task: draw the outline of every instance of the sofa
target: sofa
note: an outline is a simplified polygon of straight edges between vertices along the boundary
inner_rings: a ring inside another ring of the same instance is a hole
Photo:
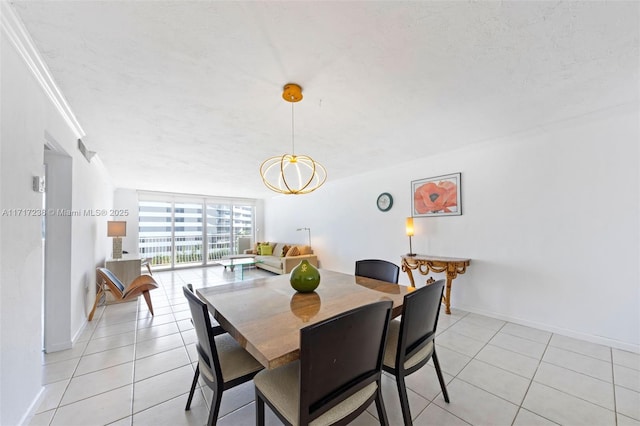
[[[318,261],[316,256],[310,246],[272,242],[257,243],[253,249],[245,250],[245,254],[250,254],[255,255],[256,263],[256,267],[278,274],[287,274],[303,260],[306,259],[311,264],[318,268]]]

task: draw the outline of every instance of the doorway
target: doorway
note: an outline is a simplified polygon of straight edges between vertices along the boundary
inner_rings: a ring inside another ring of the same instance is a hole
[[[72,158],[53,140],[49,137],[45,137],[44,159],[46,188],[44,200],[46,212],[43,235],[44,239],[43,316],[43,350],[48,353],[72,348],[71,331],[71,288],[71,254],[72,216],[64,212],[71,212],[72,204]]]

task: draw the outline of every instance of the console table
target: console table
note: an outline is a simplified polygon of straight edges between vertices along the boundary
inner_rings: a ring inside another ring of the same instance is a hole
[[[414,256],[402,255],[402,271],[407,273],[412,287],[415,287],[415,283],[412,270],[416,270],[422,275],[427,275],[430,271],[436,273],[446,272],[446,284],[445,293],[443,296],[443,301],[445,304],[445,314],[451,314],[450,307],[450,295],[452,283],[458,274],[465,274],[466,268],[470,263],[470,259],[444,257],[423,255],[418,254]],[[434,282],[433,278],[429,278],[425,283],[428,284]]]

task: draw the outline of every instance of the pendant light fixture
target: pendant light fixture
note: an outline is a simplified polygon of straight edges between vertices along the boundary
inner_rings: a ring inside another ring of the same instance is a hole
[[[302,93],[302,89],[298,84],[290,83],[284,86],[282,97],[286,101],[291,103],[292,109],[292,150],[291,154],[286,154],[269,158],[262,163],[260,167],[260,171],[261,177],[265,185],[271,190],[278,193],[287,194],[307,194],[319,188],[326,180],[327,175],[326,170],[321,164],[315,161],[309,156],[295,154],[294,126],[294,103],[298,102],[303,98]]]

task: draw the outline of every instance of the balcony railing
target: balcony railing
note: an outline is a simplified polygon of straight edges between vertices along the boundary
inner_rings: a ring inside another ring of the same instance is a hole
[[[175,254],[172,250],[172,237],[139,237],[139,251],[141,256],[151,258],[152,265],[157,266],[172,266],[172,254],[175,258],[174,265],[203,264],[203,242],[201,236],[183,236],[175,237]],[[217,260],[231,253],[231,243],[228,237],[224,237],[212,235],[207,237],[207,262]]]

